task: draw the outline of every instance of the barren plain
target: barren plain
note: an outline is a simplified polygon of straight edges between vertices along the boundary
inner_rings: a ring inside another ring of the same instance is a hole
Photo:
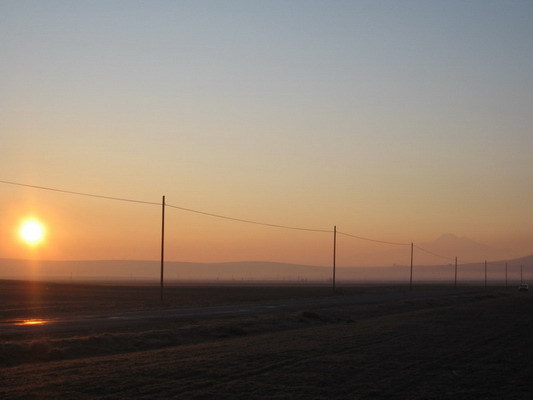
[[[172,398],[187,399],[519,399],[532,397],[533,297],[514,288],[450,287],[385,287],[367,286],[338,288],[302,286],[178,286],[165,288],[164,302],[160,301],[158,287],[63,284],[42,282],[0,281],[0,397],[6,399]]]

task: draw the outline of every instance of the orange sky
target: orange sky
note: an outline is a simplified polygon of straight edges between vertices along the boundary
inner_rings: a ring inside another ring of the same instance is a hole
[[[3,192],[10,195],[4,197],[1,233],[3,258],[30,258],[55,260],[76,259],[133,259],[156,260],[160,257],[161,223],[161,205],[142,204],[87,197],[8,185]],[[166,260],[203,262],[262,260],[329,266],[332,262],[333,232],[302,231],[251,224],[203,215],[166,207],[165,228],[165,255]],[[342,233],[361,235],[353,227],[339,225],[337,239],[337,266],[366,265],[405,265],[409,263],[409,235],[379,236],[378,230],[372,230],[367,238],[405,243],[403,246],[375,243],[347,236]],[[38,219],[46,226],[46,239],[42,244],[32,247],[20,240],[18,232],[21,223],[30,216]],[[271,221],[266,214],[262,222],[289,224],[304,228],[333,230],[333,226],[304,225],[305,217],[303,213],[299,218]],[[521,243],[515,239],[505,244],[518,244],[516,250],[506,246],[506,255],[519,256],[527,254],[527,242]],[[423,246],[436,237],[418,234],[416,244]],[[428,259],[426,254],[425,262],[438,263],[449,262],[440,258]],[[450,252],[442,255],[453,258],[457,253]],[[244,212],[232,216],[239,218],[248,215]],[[466,260],[470,254],[459,254]],[[174,204],[167,198],[167,204]]]
[[[207,7],[196,3],[129,4],[124,7],[109,2],[73,3],[67,7],[36,2],[9,2],[1,5],[0,126],[1,180],[159,203],[165,194],[168,204],[248,220],[329,231],[336,225],[345,233],[386,241],[424,244],[451,232],[517,257],[532,253],[533,144],[531,107],[533,103],[531,3],[512,3],[503,13],[498,3],[431,2],[387,3],[291,3],[291,13],[285,1]],[[0,184],[0,258],[95,259],[158,259],[160,249],[160,207],[153,205],[120,202]],[[173,261],[267,260],[327,265],[331,262],[332,234],[292,231],[234,222],[168,208],[167,255]],[[407,263],[403,256],[388,253],[396,248],[344,237],[339,242],[339,264],[365,263],[366,254],[385,253],[383,263]],[[44,245],[30,249],[16,237],[21,219],[34,215],[48,226]]]

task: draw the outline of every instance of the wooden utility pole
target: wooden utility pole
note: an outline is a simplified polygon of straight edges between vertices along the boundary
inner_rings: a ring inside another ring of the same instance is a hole
[[[414,246],[412,241],[411,245],[410,260],[410,290],[412,290],[413,276],[413,248]]]
[[[333,230],[334,235],[333,240],[333,283],[332,286],[334,291],[336,287],[336,241],[337,231],[336,226],[334,226],[334,232]]]
[[[163,194],[162,199],[162,218],[161,239],[161,266],[160,287],[160,297],[161,301],[163,301],[163,297],[164,277],[164,242],[165,214],[165,197]]]
[[[485,283],[484,286],[486,290],[487,287],[487,261],[485,261],[484,266],[485,279]]]
[[[508,285],[508,265],[509,264],[505,263],[505,286],[507,289]]]
[[[454,288],[458,287],[457,286],[457,255],[455,258],[455,271]]]

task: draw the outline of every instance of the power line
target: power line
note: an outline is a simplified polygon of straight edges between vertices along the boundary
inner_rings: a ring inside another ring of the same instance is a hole
[[[334,232],[330,230],[314,229],[274,224],[255,221],[232,217],[202,211],[168,204],[164,206],[180,210],[194,213],[218,218],[251,224],[287,229],[303,231],[327,233]],[[0,183],[43,190],[51,191],[55,192],[103,199],[121,201],[145,204],[162,206],[160,202],[152,202],[133,199],[124,198],[93,194],[47,187],[0,180]]]
[[[411,245],[410,243],[406,243],[392,242],[379,240],[363,237],[350,234],[337,231],[337,233],[346,236],[362,240],[379,243],[385,244],[396,245],[404,246]]]
[[[412,243],[393,242],[369,238],[337,231],[336,228],[332,230],[307,228],[269,223],[233,217],[187,208],[166,203],[164,195],[161,203],[134,199],[94,194],[90,193],[59,189],[50,187],[33,185],[16,182],[0,180],[1,184],[11,185],[74,195],[118,201],[152,205],[162,206],[163,210],[162,218],[163,220],[162,231],[164,236],[164,209],[167,207],[183,211],[227,220],[256,225],[270,227],[302,231],[324,233],[334,233],[334,269],[335,267],[335,239],[337,233],[342,235],[360,240],[390,245],[407,246],[411,246],[411,280],[412,278],[413,246],[419,250],[432,256],[448,260],[453,260],[452,257],[445,256],[432,252]],[[162,265],[161,286],[163,283],[163,267]],[[457,267],[457,257],[455,257],[456,269]],[[485,274],[486,274],[486,262],[485,260]],[[161,258],[163,264],[163,252]],[[485,275],[485,285],[487,279]]]
[[[326,233],[332,233],[333,231],[331,230],[315,229],[281,225],[261,222],[243,219],[226,216],[187,208],[166,204],[167,207],[169,207],[180,210],[194,213],[214,217],[234,221],[245,223],[258,225],[279,228],[295,230],[304,231]]]
[[[12,185],[32,188],[56,192],[69,194],[89,197],[120,201],[138,203],[142,204],[157,205],[161,205],[161,203],[145,201],[133,199],[123,198],[101,195],[65,190],[48,187],[32,185],[14,182],[0,180],[0,183]]]
[[[459,258],[457,259],[462,262],[460,263],[463,264],[478,264],[482,262],[480,261],[476,261],[468,259],[467,260]]]
[[[454,258],[445,256],[435,253],[434,253],[423,248],[417,245],[415,245],[413,246],[420,250],[430,255],[440,258],[448,260],[454,260]]]
[[[334,233],[331,230],[306,228],[284,225],[267,223],[263,222],[232,217],[174,205],[170,204],[165,204],[166,207],[207,216],[244,223],[277,228],[302,231],[324,233]],[[0,183],[18,186],[50,191],[67,194],[110,200],[136,203],[161,206],[161,203],[156,202],[145,201],[134,199],[93,194],[89,193],[66,190],[49,187],[33,185],[9,181],[0,180]],[[412,243],[405,243],[386,241],[369,238],[337,231],[338,234],[357,239],[372,242],[391,245],[408,246]],[[444,259],[451,260],[452,258],[440,255],[429,251],[415,245],[416,248],[428,254]]]

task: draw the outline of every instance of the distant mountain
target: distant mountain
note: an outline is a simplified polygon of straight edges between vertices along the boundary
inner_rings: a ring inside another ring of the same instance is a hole
[[[507,260],[505,261],[509,263],[508,264],[516,265],[521,264],[527,266],[533,266],[533,255],[528,255],[530,256],[526,256],[509,260]]]
[[[132,283],[144,281],[160,282],[160,261],[120,260],[50,261],[0,259],[0,279],[25,279],[75,281],[97,280],[113,282],[118,280]],[[272,262],[248,262],[207,263],[165,262],[165,281],[170,283],[195,281],[212,282],[257,282],[261,281],[278,282],[308,282],[327,283],[332,281],[332,267],[292,264]],[[336,277],[339,282],[375,282],[408,283],[410,274],[410,267],[408,263],[404,265],[364,267],[336,267]],[[533,255],[516,259],[487,262],[487,279],[502,282],[505,278],[505,264],[507,263],[509,280],[516,283],[519,279],[522,271],[526,280],[533,279]],[[455,269],[453,263],[444,262],[439,265],[430,265],[417,262],[413,265],[413,281],[453,281]],[[468,263],[461,262],[458,267],[458,280],[463,281],[484,281],[485,271],[484,262]],[[454,238],[444,238],[443,241],[449,240]],[[524,266],[521,272],[520,264]],[[417,256],[417,261],[422,257]]]
[[[93,279],[152,280],[160,278],[160,261],[120,260],[84,260],[62,261],[47,261],[0,259],[0,279],[41,279],[50,278],[64,280],[72,279],[79,280]],[[331,276],[331,269],[325,267],[271,262],[254,262],[196,263],[167,261],[164,265],[164,274],[166,279],[171,281],[208,280],[212,281],[221,280],[229,281],[236,280],[285,280],[298,281],[303,279],[326,280]]]
[[[425,244],[429,247],[431,247],[435,250],[446,251],[478,251],[482,252],[489,251],[493,250],[488,246],[478,243],[471,239],[466,237],[459,237],[454,234],[448,233],[442,235],[438,238],[432,242]]]
[[[499,249],[479,243],[467,237],[459,237],[450,233],[446,233],[431,242],[415,243],[414,256],[414,263],[418,265],[436,265],[452,263],[457,255],[460,263],[471,262],[500,260],[509,259],[512,255],[504,249]],[[404,265],[410,263],[410,257],[404,246],[400,248],[386,249],[380,252],[364,254],[359,255],[356,263],[360,265],[386,265],[399,264]]]
[[[464,261],[470,260],[471,261],[494,260],[505,258],[507,256],[506,252],[477,242],[467,237],[459,237],[453,234],[448,233],[443,235],[431,242],[421,244],[420,247],[443,256],[454,258],[456,256]]]

